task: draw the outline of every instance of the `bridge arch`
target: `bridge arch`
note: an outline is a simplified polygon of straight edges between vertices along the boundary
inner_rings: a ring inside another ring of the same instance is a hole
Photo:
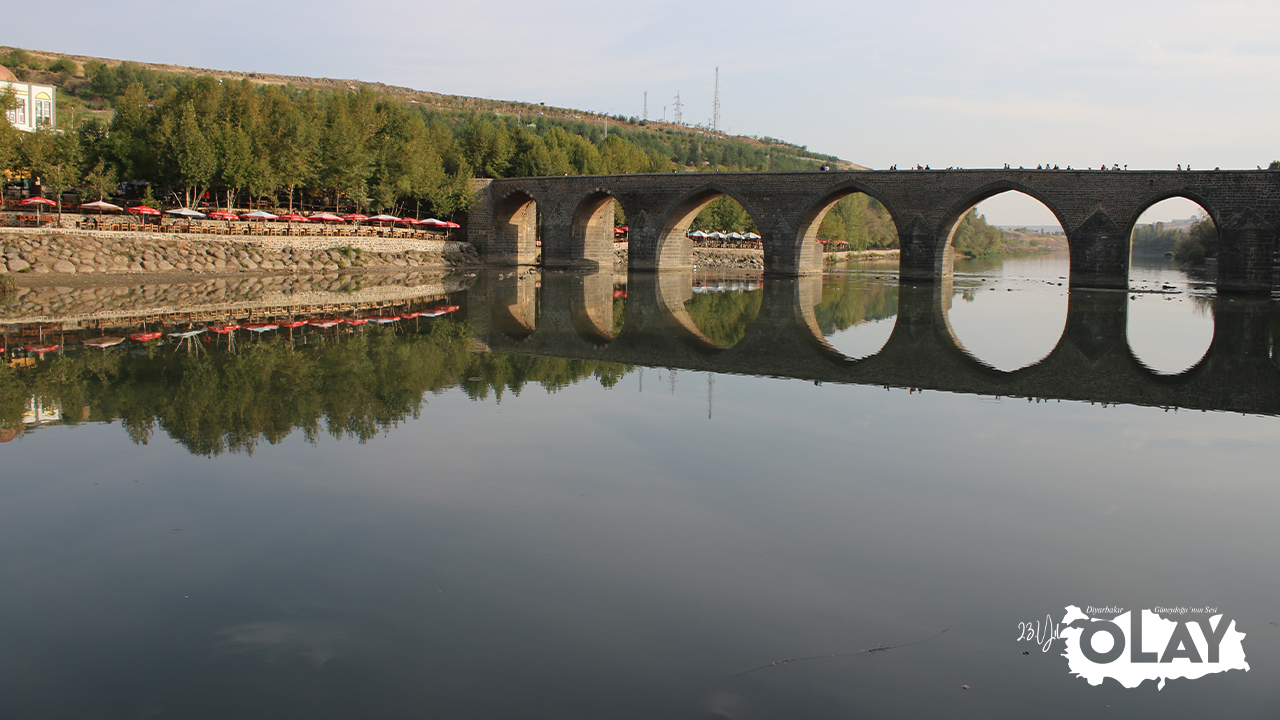
[[[821,251],[818,234],[824,220],[840,201],[851,196],[861,194],[873,200],[884,208],[890,219],[890,227],[896,242],[898,236],[896,224],[896,215],[892,205],[880,192],[857,180],[846,180],[822,191],[818,199],[802,211],[795,238],[796,252],[801,268],[809,269],[822,267]]]
[[[684,194],[673,203],[660,222],[655,254],[655,264],[658,269],[692,267],[692,242],[687,236],[688,229],[698,214],[719,197],[728,196],[740,205],[763,232],[767,232],[762,224],[762,214],[738,193],[730,190],[718,183],[708,183]],[[769,252],[769,241],[764,242],[766,257]]]
[[[584,195],[573,210],[568,247],[554,247],[544,242],[543,263],[547,265],[583,266],[605,269],[612,267],[614,259],[614,229],[615,207],[621,207],[621,201],[609,190],[597,187]]]
[[[496,204],[494,216],[494,234],[493,243],[496,251],[495,255],[508,260],[507,264],[526,265],[534,264],[538,256],[538,221],[537,204],[532,193],[519,189],[513,189],[502,197]]]
[[[1131,222],[1131,228],[1149,211],[1155,206],[1168,200],[1183,199],[1194,203],[1199,206],[1214,223],[1216,227],[1220,227],[1221,223],[1218,209],[1212,201],[1200,193],[1188,188],[1168,190],[1149,197],[1140,205]]]
[[[973,189],[963,195],[945,211],[937,234],[940,239],[945,238],[944,244],[939,249],[949,248],[961,220],[969,211],[985,201],[1008,192],[1016,192],[1030,197],[1040,203],[1051,212],[1061,228],[1065,231],[1068,226],[1053,200],[1036,189],[1010,179],[1002,178]],[[953,259],[949,252],[948,259]]]

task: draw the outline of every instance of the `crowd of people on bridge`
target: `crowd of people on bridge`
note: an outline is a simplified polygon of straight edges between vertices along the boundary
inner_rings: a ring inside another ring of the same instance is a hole
[[[1038,164],[1035,170],[1064,170],[1071,171],[1073,168],[1069,165],[1063,168],[1056,164]],[[1128,171],[1127,164],[1122,165],[1113,163],[1109,168],[1106,164],[1102,164],[1099,169],[1101,171]],[[917,165],[913,168],[907,168],[921,171],[930,170],[930,165]],[[948,167],[945,170],[961,170],[965,168],[958,166]],[[1003,169],[1008,170],[1012,169],[1010,163],[1005,163]],[[897,171],[899,167],[895,164],[888,169],[891,171]],[[1177,171],[1183,171],[1183,165],[1178,163]],[[1192,171],[1191,165],[1187,164],[1185,168],[1186,171]],[[1019,170],[1026,170],[1029,169],[1019,165]],[[1092,166],[1085,169],[1092,171]],[[1221,169],[1215,166],[1214,171]],[[1257,169],[1262,170],[1260,164]],[[824,166],[824,170],[829,168]]]

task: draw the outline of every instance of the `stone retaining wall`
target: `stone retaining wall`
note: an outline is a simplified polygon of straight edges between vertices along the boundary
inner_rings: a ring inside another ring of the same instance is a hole
[[[270,237],[179,236],[153,233],[5,228],[0,231],[0,248],[4,252],[2,269],[12,273],[51,274],[138,274],[168,272],[220,273],[275,271],[295,272],[442,268],[479,262],[473,250],[464,243],[373,238],[344,238],[320,236]],[[350,244],[355,240],[364,240],[359,248]]]

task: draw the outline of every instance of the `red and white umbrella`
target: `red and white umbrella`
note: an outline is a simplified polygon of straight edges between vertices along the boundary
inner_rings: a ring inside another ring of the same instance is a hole
[[[391,222],[389,223],[401,222],[401,218],[385,214],[378,215],[367,218],[370,222]]]
[[[343,217],[328,213],[318,213],[309,217],[309,220],[313,221],[336,222],[342,222],[345,220]]]
[[[207,217],[211,219],[220,220],[233,220],[238,219],[239,216],[231,212],[218,210],[208,213]]]
[[[285,220],[290,228],[293,221],[302,222],[309,222],[309,218],[293,212],[281,215],[276,219],[281,220]]]
[[[39,196],[31,197],[21,201],[19,204],[25,206],[35,205],[37,208],[37,217],[40,217],[42,206],[53,206],[57,204],[56,202]]]
[[[273,220],[279,217],[269,212],[259,210],[240,215],[240,219],[253,220]]]
[[[143,205],[131,207],[125,211],[131,215],[139,216],[144,218],[148,216],[154,216],[158,217],[162,214],[159,210]]]
[[[369,219],[366,215],[358,213],[353,213],[345,216],[344,215],[342,219],[346,221],[352,221],[357,222]]]

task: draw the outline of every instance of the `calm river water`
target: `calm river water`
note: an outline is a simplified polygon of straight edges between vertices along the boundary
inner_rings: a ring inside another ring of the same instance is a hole
[[[1129,347],[1148,383],[1094,398],[1115,354],[1079,352],[1071,371],[1034,369],[1056,346],[1068,320],[1067,259],[1063,254],[962,265],[936,301],[962,352],[921,362],[899,381],[838,382],[854,358],[874,358],[890,341],[905,296],[891,264],[826,275],[801,318],[822,331],[810,373],[732,365],[737,344],[752,345],[751,320],[782,317],[766,282],[696,278],[697,292],[677,296],[697,342],[734,349],[690,355],[726,370],[647,353],[608,355],[643,318],[634,281],[616,278],[604,335],[576,357],[496,352],[536,342],[555,312],[536,306],[522,333],[491,319],[498,278],[449,296],[463,309],[446,317],[336,330],[239,336],[234,354],[218,343],[77,349],[1,375],[0,390],[28,404],[27,430],[0,447],[0,703],[10,718],[1082,718],[1275,717],[1280,710],[1280,522],[1280,420],[1258,407],[1257,368],[1234,356],[1203,363],[1216,329],[1212,288],[1159,261],[1135,263],[1133,294],[1102,297],[1126,337],[1094,339],[1104,347]],[[1112,678],[1093,686],[1070,671],[1063,641],[1023,641],[1021,623],[1060,623],[1068,607],[1213,609],[1242,633],[1248,668],[1125,688]],[[1228,364],[1240,386],[1175,394],[1205,364]],[[1028,365],[1028,391],[975,392]],[[546,302],[552,282],[545,278],[522,302]],[[912,364],[886,364],[884,378]]]

